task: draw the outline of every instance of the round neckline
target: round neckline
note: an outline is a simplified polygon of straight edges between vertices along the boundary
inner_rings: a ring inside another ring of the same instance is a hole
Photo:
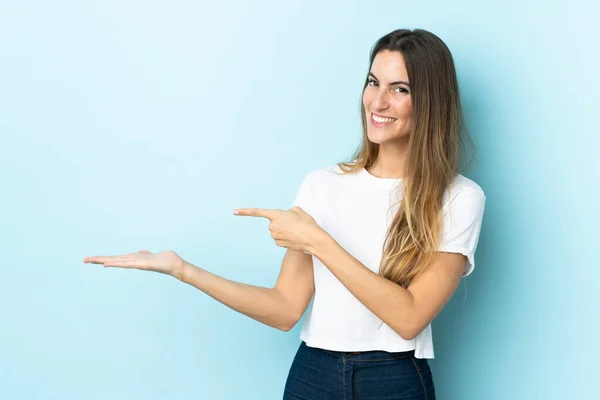
[[[383,178],[373,175],[363,167],[359,172],[360,176],[371,185],[373,185],[384,192],[388,192],[394,189],[394,186],[402,183],[402,178]]]

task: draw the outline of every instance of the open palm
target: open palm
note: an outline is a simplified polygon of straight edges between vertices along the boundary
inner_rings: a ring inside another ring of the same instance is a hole
[[[146,250],[140,250],[139,252],[115,256],[93,256],[84,258],[83,263],[103,264],[106,267],[114,267],[152,271],[170,275],[177,277],[181,272],[183,268],[183,261],[176,252],[170,250],[157,253],[153,253]]]

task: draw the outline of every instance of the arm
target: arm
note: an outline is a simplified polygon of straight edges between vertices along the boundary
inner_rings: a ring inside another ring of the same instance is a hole
[[[346,251],[328,234],[324,233],[321,240],[311,251],[358,300],[403,338],[409,340],[418,335],[435,317],[442,309],[454,293],[459,283],[464,270],[466,258],[463,254],[439,252],[431,266],[423,273],[414,279],[407,289],[373,272]]]
[[[190,284],[228,307],[247,316],[267,325],[288,332],[302,316],[312,297],[314,288],[312,257],[301,251],[289,250],[285,254],[277,282],[274,288],[260,287],[232,281],[216,275],[184,261],[183,270],[179,278],[183,282]]]

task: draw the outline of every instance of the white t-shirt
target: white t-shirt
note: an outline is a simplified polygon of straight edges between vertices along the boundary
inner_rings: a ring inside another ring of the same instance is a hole
[[[379,269],[385,235],[398,209],[402,193],[402,179],[374,177],[364,168],[357,173],[345,173],[335,164],[308,173],[302,182],[293,205],[299,206],[305,211],[349,253],[368,268],[377,273]],[[416,358],[434,358],[431,324],[412,340],[406,340],[384,323],[351,294],[317,257],[313,256],[315,294],[303,326],[300,337],[308,346],[337,351],[357,351],[380,350],[391,352],[414,350]],[[459,174],[444,195],[443,209],[444,215],[444,227],[439,251],[462,253],[469,258],[463,276],[470,275],[475,265],[474,255],[478,240],[486,197],[482,189],[473,181]]]

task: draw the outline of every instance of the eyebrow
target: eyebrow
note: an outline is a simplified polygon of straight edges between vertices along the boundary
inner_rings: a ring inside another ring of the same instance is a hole
[[[404,81],[394,81],[396,82],[391,82],[390,85],[404,84],[410,87],[409,83]],[[376,79],[378,81],[379,81],[372,72],[369,72],[369,75]]]

